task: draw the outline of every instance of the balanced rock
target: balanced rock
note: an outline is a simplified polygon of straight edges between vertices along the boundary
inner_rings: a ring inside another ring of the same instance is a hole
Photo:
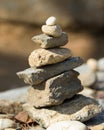
[[[62,30],[60,26],[58,25],[49,26],[47,25],[43,25],[42,28],[42,32],[48,35],[55,37],[60,37],[62,33]]]
[[[33,41],[41,46],[41,48],[52,48],[56,47],[63,46],[68,42],[68,35],[64,32],[63,31],[60,37],[55,37],[49,36],[45,34],[43,34],[37,35],[32,38]]]
[[[56,24],[56,18],[52,16],[50,17],[46,20],[46,25],[47,25],[51,26]]]
[[[25,104],[23,105],[23,109],[28,112],[28,113],[31,118],[42,126],[46,128],[48,127],[52,124],[59,121],[72,120],[77,120],[83,122],[90,119],[91,118],[95,116],[102,111],[102,109],[100,105],[93,99],[80,95],[77,95],[75,96],[71,99],[65,101],[64,103],[57,106],[53,106],[53,107],[37,109],[32,106],[29,104]]]
[[[38,108],[40,107],[44,107],[49,106],[57,105],[61,104],[65,99],[73,98],[72,97],[83,89],[83,87],[82,87],[79,79],[77,79],[77,77],[79,74],[75,71],[71,70],[71,71],[66,72],[59,75],[50,79],[49,79],[45,82],[43,82],[43,83],[29,88],[29,90],[27,98],[28,102],[32,105]]]
[[[63,61],[68,58],[72,56],[71,50],[70,50],[66,48],[60,48],[48,49],[48,50],[40,48],[41,49],[34,50],[30,55],[28,61],[29,59],[29,65],[32,67],[38,67],[50,64],[53,64]]]
[[[23,71],[17,73],[17,76],[18,74],[19,78],[24,79],[24,82],[29,84],[31,85],[35,85],[39,84],[44,81],[55,76],[60,74],[66,71],[68,71],[76,67],[77,67],[83,63],[83,60],[79,57],[72,57],[62,62],[56,64],[44,66],[40,68],[29,68]]]
[[[48,127],[47,130],[88,130],[88,127],[84,124],[78,121],[66,121],[68,120],[64,121],[57,122]]]

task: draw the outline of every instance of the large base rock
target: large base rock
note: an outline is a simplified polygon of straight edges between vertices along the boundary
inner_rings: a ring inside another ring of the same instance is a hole
[[[90,98],[88,98],[84,96],[80,95],[76,95],[75,97],[71,99],[64,102],[63,104],[56,106],[48,108],[37,109],[32,106],[28,104],[24,104],[23,107],[24,110],[27,111],[31,118],[41,125],[42,126],[47,128],[48,127],[52,124],[59,121],[72,120],[78,120],[82,122],[83,122],[90,119],[91,118],[95,116],[102,111],[102,109],[96,101]]]
[[[57,105],[61,104],[65,99],[68,99],[72,97],[83,89],[83,87],[82,87],[79,79],[77,79],[78,73],[75,71],[69,71],[67,72],[66,72],[62,74],[47,80],[47,81],[43,83],[36,86],[30,87],[29,90],[27,99],[30,104],[36,107],[43,107]]]

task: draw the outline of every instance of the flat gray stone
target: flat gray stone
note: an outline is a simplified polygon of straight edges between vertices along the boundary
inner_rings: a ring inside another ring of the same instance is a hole
[[[73,57],[71,58],[70,58],[66,60],[63,62],[58,63],[53,65],[44,66],[40,68],[29,68],[23,71],[17,73],[17,76],[18,74],[19,78],[24,79],[24,82],[29,84],[31,85],[35,85],[39,84],[44,81],[50,78],[58,75],[66,71],[68,71],[82,64],[83,62],[83,60],[79,57]]]
[[[49,36],[45,34],[43,34],[37,35],[32,38],[33,41],[41,46],[41,48],[52,48],[66,45],[66,44],[68,41],[68,37],[67,33],[63,32],[62,33],[60,37],[55,37]]]
[[[71,50],[70,50],[67,48],[60,48],[46,49],[40,48],[38,49],[37,49],[31,52],[31,54],[30,54],[28,59],[30,67],[40,67],[46,65],[55,64],[63,61],[67,59],[72,56],[72,54]]]
[[[46,128],[50,126],[52,124],[59,121],[72,120],[77,120],[82,122],[86,121],[95,116],[102,111],[102,109],[100,105],[93,99],[80,95],[78,95],[74,96],[72,99],[66,100],[63,104],[56,106],[47,108],[37,109],[32,106],[29,104],[25,104],[24,103],[23,108],[27,113],[28,111],[29,116],[39,124],[44,127]]]
[[[70,71],[63,73],[62,74],[52,78],[48,79],[47,81],[35,86],[29,88],[27,99],[27,100],[29,103],[37,108],[49,106],[58,105],[60,104],[66,99],[72,98],[74,95],[83,90],[83,86],[82,88],[81,83],[79,79],[77,79],[78,73],[78,72],[71,70],[73,71]]]

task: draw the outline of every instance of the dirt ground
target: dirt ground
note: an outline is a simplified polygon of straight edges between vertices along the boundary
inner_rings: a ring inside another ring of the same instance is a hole
[[[23,81],[19,79],[16,75],[16,72],[23,70],[29,67],[28,62],[28,57],[32,50],[33,50],[40,47],[39,46],[31,41],[32,36],[42,33],[40,28],[32,25],[17,23],[5,22],[0,22],[0,91],[4,91],[5,90],[23,86],[25,85]],[[69,37],[69,41],[66,47],[71,49],[73,51],[73,55],[81,56],[85,61],[89,58],[92,57],[97,59],[101,57],[104,57],[104,33],[100,32],[101,33],[94,32],[94,33],[84,30],[80,30],[63,29],[68,33]]]

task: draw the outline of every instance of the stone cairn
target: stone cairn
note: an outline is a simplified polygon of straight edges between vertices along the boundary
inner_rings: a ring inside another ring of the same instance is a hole
[[[35,43],[39,44],[41,48],[35,50],[30,54],[29,58],[29,62],[30,68],[27,69],[23,71],[17,73],[18,77],[24,79],[24,82],[29,84],[31,85],[28,90],[27,100],[27,104],[23,104],[23,109],[28,112],[28,113],[32,119],[45,128],[46,128],[52,124],[59,121],[72,120],[78,120],[82,122],[83,122],[95,116],[99,113],[100,113],[102,109],[96,101],[92,99],[79,94],[78,93],[83,90],[83,88],[79,79],[78,78],[79,73],[73,69],[79,66],[83,63],[83,60],[79,57],[72,57],[72,53],[69,49],[61,47],[62,46],[66,45],[68,41],[68,37],[67,33],[62,31],[61,27],[57,24],[56,23],[56,19],[55,17],[51,17],[47,19],[46,23],[47,24],[42,26],[42,32],[44,33],[33,37],[32,39]]]

